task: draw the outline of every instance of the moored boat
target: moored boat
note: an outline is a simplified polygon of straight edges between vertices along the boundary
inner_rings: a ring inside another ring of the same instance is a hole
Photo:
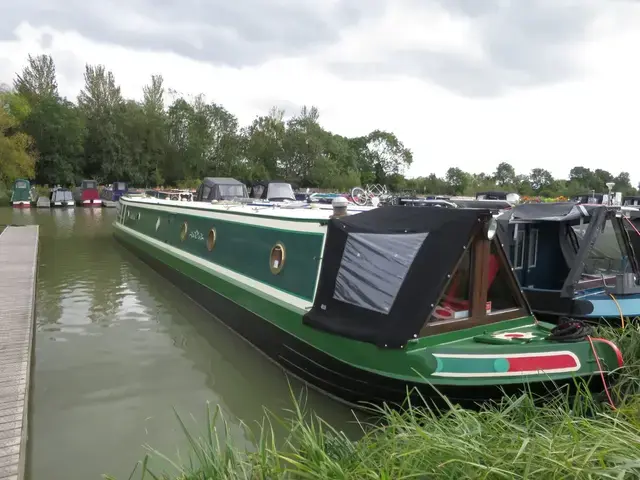
[[[14,183],[12,191],[11,202],[12,206],[18,208],[30,208],[33,200],[32,195],[31,188],[29,180],[23,179],[17,179]]]
[[[50,207],[74,207],[75,203],[72,192],[68,189],[59,187],[56,187],[51,190],[50,199]]]
[[[102,207],[102,202],[98,190],[98,186],[96,180],[82,180],[81,185],[74,190],[74,198],[77,204],[77,205],[87,207]]]
[[[248,196],[258,202],[294,202],[298,201],[293,191],[292,185],[284,181],[274,180],[264,181],[254,182],[254,183]]]
[[[622,209],[598,204],[578,204],[567,202],[519,205],[499,216],[500,235],[508,251],[514,271],[535,313],[553,317],[569,316],[597,322],[603,320],[624,322],[625,317],[633,318],[640,315],[640,286],[636,280],[640,277],[635,245],[640,245],[637,238],[640,234]]]
[[[118,181],[104,188],[100,193],[100,197],[102,200],[102,206],[111,208],[116,207],[116,203],[119,201],[120,197],[126,194],[128,190],[127,182]]]
[[[618,368],[623,360],[615,344],[585,334],[566,342],[560,332],[534,318],[495,234],[496,225],[490,210],[386,207],[349,215],[345,211],[253,205],[240,202],[218,203],[182,202],[124,196],[114,226],[115,237],[278,364],[313,387],[350,404],[391,402],[402,403],[408,392],[437,400],[441,393],[460,403],[483,401],[525,389],[542,392],[563,385],[573,385],[576,378],[592,381],[593,388],[601,388],[606,372]]]

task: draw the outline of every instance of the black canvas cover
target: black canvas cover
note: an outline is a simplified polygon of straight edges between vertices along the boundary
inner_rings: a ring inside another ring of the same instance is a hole
[[[472,238],[492,215],[488,210],[433,208],[426,209],[389,206],[350,216],[331,219],[328,228],[318,287],[313,307],[304,317],[304,323],[319,329],[385,347],[398,348],[417,334],[438,302],[449,280]]]
[[[568,202],[558,202],[556,203],[539,203],[523,204],[516,206],[499,217],[499,221],[522,222],[552,221],[567,222],[589,217],[593,214],[594,209],[605,208],[605,206],[589,204],[585,205]]]
[[[505,200],[464,200],[452,199],[451,202],[455,203],[458,207],[465,208],[481,208],[494,210],[499,210],[510,209],[513,205]]]
[[[233,178],[225,177],[205,177],[196,195],[196,201],[232,200],[248,198],[248,195],[246,187],[243,183]]]

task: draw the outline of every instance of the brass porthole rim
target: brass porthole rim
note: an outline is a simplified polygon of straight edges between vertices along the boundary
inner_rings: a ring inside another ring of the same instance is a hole
[[[188,223],[185,221],[182,225],[181,230],[180,237],[183,242],[186,239],[188,231]]]
[[[207,250],[212,251],[215,247],[217,239],[217,233],[215,227],[212,227],[209,231],[207,238]]]
[[[286,250],[284,244],[281,242],[277,242],[272,248],[270,252],[269,259],[269,266],[272,274],[277,275],[281,272],[284,267],[286,260]],[[282,253],[282,258],[280,263],[278,267],[274,267],[273,264],[272,259],[274,251],[279,248]]]

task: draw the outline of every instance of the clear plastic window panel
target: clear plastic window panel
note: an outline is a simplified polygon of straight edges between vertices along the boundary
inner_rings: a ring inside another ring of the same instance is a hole
[[[411,265],[416,255],[427,236],[429,232],[412,234],[387,234],[353,233],[348,235],[336,281],[334,299],[370,310],[387,314],[391,309],[402,284]]]

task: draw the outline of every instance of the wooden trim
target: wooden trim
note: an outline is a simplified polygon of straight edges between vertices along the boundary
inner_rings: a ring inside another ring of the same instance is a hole
[[[485,306],[487,301],[489,256],[490,250],[490,241],[485,238],[478,236],[474,242],[472,250],[472,266],[470,282],[470,318],[481,318],[486,315],[486,310]]]
[[[510,310],[502,313],[498,313],[487,315],[478,318],[470,317],[436,325],[431,325],[427,323],[420,331],[420,337],[427,336],[465,329],[471,328],[477,326],[485,325],[501,321],[520,318],[530,315],[526,309],[518,309],[516,310]]]
[[[470,290],[470,317],[457,319],[435,324],[430,321],[431,313],[418,333],[420,337],[460,330],[493,323],[532,315],[526,299],[512,270],[511,265],[497,236],[488,241],[482,234],[482,229],[478,229],[472,239],[469,246],[471,255]],[[510,289],[517,303],[513,309],[491,314],[486,313],[486,304],[488,296],[488,283],[489,263],[492,242],[496,242],[496,251],[501,269],[507,269],[512,271],[506,275],[507,288]],[[454,277],[462,261],[463,255],[453,271],[452,278]],[[451,281],[447,282],[439,300],[440,301]]]

